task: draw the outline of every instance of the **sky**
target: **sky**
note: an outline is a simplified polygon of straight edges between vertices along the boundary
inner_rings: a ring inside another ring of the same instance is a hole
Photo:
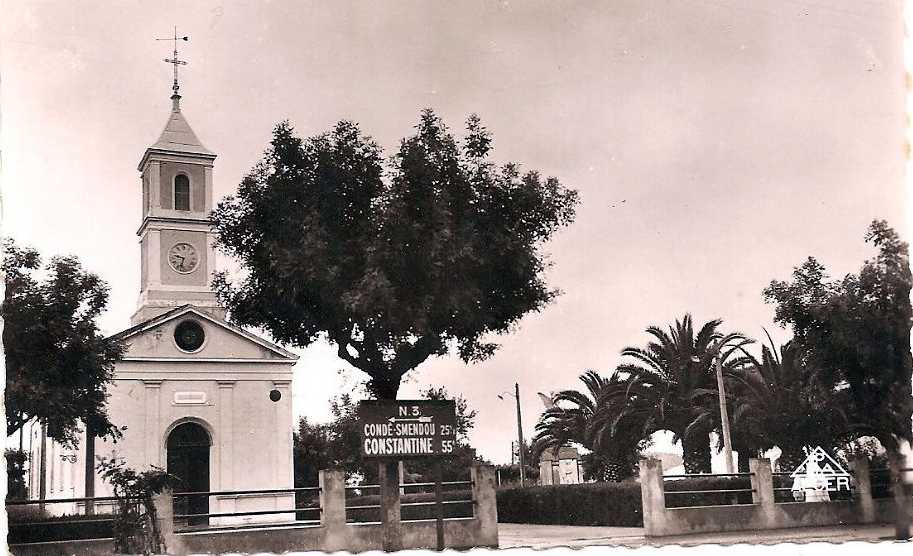
[[[479,413],[470,441],[488,460],[506,462],[516,433],[514,399],[496,397],[519,382],[527,438],[543,408],[536,394],[581,386],[577,378],[587,368],[611,374],[625,345],[644,345],[648,325],[666,326],[689,311],[699,323],[722,317],[725,328],[762,338],[765,326],[778,342],[788,339],[760,292],[773,279],[788,279],[793,268],[813,254],[836,276],[855,271],[874,252],[862,241],[868,223],[882,217],[909,238],[904,185],[904,96],[902,3],[898,0],[772,0],[762,3],[734,0],[401,2],[139,2],[6,1],[0,28],[0,127],[3,233],[48,255],[73,253],[111,285],[110,304],[100,324],[110,334],[127,327],[139,294],[140,156],[159,136],[170,111],[172,43],[153,39],[171,36],[174,25],[191,39],[180,46],[182,111],[203,143],[215,153],[215,199],[232,193],[266,148],[274,125],[287,118],[302,137],[324,132],[340,119],[355,120],[390,153],[411,132],[422,108],[431,107],[456,131],[470,113],[477,113],[494,136],[494,159],[538,170],[581,192],[576,221],[543,247],[551,264],[546,281],[564,293],[542,312],[529,315],[500,340],[502,348],[486,362],[466,366],[455,355],[427,361],[412,374],[399,395],[407,399],[431,384],[465,397]],[[295,371],[294,408],[313,421],[327,420],[330,397],[354,389],[364,377],[336,357],[332,346],[318,343],[303,350]]]

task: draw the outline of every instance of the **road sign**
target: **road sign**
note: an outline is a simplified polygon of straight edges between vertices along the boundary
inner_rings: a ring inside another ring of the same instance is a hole
[[[802,463],[790,476],[795,480],[792,489],[796,491],[816,491],[820,492],[829,491],[851,490],[851,476],[837,462],[819,446],[812,451],[805,450],[809,454]]]
[[[361,444],[363,456],[367,458],[403,458],[437,456],[446,456],[453,452],[456,442],[456,424],[455,403],[451,400],[370,400],[359,403],[358,419],[362,442]]]

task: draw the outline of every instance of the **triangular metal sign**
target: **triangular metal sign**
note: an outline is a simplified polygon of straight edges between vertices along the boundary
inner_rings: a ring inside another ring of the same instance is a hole
[[[805,476],[810,474],[830,476],[848,476],[849,474],[828,453],[819,446],[810,452],[803,462],[790,476],[795,479],[798,476]],[[811,472],[808,467],[811,467]]]

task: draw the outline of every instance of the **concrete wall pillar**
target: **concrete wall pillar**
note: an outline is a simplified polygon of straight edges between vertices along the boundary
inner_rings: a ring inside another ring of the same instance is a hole
[[[551,462],[546,460],[547,461],[539,461],[539,485],[552,485],[551,476]]]
[[[498,547],[497,505],[495,486],[495,472],[493,466],[476,464],[471,467],[472,495],[474,502],[475,519],[479,521],[479,535],[476,541],[477,545],[494,548]]]
[[[870,471],[868,459],[864,456],[858,455],[849,463],[855,479],[856,485],[855,500],[858,508],[861,523],[874,523],[876,518],[872,492]]]
[[[323,544],[320,549],[326,552],[331,552],[343,550],[350,550],[347,537],[345,493],[345,479],[343,471],[333,470],[320,470],[319,475],[320,492],[319,496],[321,509],[320,518],[323,531]]]
[[[905,481],[905,458],[900,454],[889,454],[895,517],[895,539],[900,540],[909,540],[911,536],[911,521],[913,521],[913,502],[911,502],[911,487]]]
[[[657,459],[644,459],[639,460],[639,476],[641,488],[644,527],[646,536],[662,535],[667,527],[667,517],[666,512],[662,462]]]
[[[769,527],[773,527],[776,522],[776,514],[777,510],[776,506],[771,463],[769,459],[765,458],[758,459],[749,458],[749,466],[751,486],[753,490],[752,495],[752,503],[758,505],[760,510],[759,515],[764,526]]]
[[[175,556],[184,556],[187,552],[182,540],[174,531],[173,514],[173,498],[170,490],[166,490],[159,494],[153,496],[153,503],[156,511],[160,535],[164,544],[163,553]]]

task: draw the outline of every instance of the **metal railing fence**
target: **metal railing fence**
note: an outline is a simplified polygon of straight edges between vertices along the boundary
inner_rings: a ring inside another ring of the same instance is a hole
[[[691,473],[668,475],[663,476],[664,491],[667,509],[700,506],[720,506],[746,504],[752,504],[751,494],[755,492],[750,483],[753,473],[747,472],[736,472],[734,473],[717,473],[699,474]],[[739,483],[744,484],[748,479],[748,487],[741,487]]]

